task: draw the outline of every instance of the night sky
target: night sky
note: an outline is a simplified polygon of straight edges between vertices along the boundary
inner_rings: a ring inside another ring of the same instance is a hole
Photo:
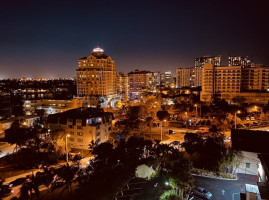
[[[88,56],[92,49],[99,44],[104,49],[106,54],[111,56],[116,62],[117,71],[128,72],[137,68],[158,71],[170,70],[174,73],[177,66],[188,67],[194,65],[194,58],[204,55],[239,55],[252,57],[255,62],[269,65],[269,23],[268,4],[266,0],[246,1],[230,1],[226,0],[218,1],[165,0],[161,1],[155,0],[150,1],[144,0],[120,1],[114,0],[104,1],[100,0],[92,1],[76,0],[72,1],[64,0],[35,0],[31,1],[23,0],[7,0],[0,3],[0,77],[44,77],[48,78],[67,77],[74,77],[78,58]]]

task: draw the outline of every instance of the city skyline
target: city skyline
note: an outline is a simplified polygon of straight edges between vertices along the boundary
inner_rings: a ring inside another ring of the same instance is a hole
[[[3,20],[0,26],[5,27],[0,33],[0,62],[1,78],[38,77],[52,78],[67,77],[74,77],[78,59],[89,55],[93,48],[99,45],[114,59],[117,72],[122,71],[126,73],[137,69],[155,71],[171,71],[175,74],[176,67],[189,67],[194,65],[194,58],[206,55],[217,55],[221,54],[225,57],[229,55],[249,56],[257,63],[268,65],[269,61],[267,55],[266,48],[269,44],[269,40],[267,36],[269,32],[269,26],[266,16],[266,2],[255,2],[255,7],[249,2],[239,1],[235,2],[225,1],[207,3],[196,1],[182,3],[171,1],[139,1],[122,3],[118,1],[109,2],[99,1],[76,3],[75,1],[55,2],[49,1],[44,4],[30,1],[24,2],[15,1],[10,3],[6,2],[0,7]]]

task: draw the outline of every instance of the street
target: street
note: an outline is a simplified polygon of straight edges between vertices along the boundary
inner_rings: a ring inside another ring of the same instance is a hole
[[[184,137],[186,132],[193,132],[193,130],[184,128],[180,128],[168,126],[169,127],[163,127],[163,141],[161,143],[169,144],[170,143],[174,141],[180,141],[181,143],[184,142]],[[160,127],[153,127],[152,130],[153,137],[154,136],[156,135],[159,139],[160,137]],[[168,135],[167,131],[170,129],[172,130],[176,133]]]
[[[234,200],[240,200],[238,193],[243,192],[244,194],[245,190],[245,185],[246,183],[250,184],[257,185],[258,177],[259,176],[243,174],[238,174],[238,180],[226,180],[210,178],[206,177],[194,176],[195,181],[194,182],[195,185],[206,189],[213,194],[212,200],[232,200],[232,196],[234,193]],[[241,190],[242,187],[242,192]]]
[[[15,147],[15,143],[14,145],[11,145],[5,142],[0,142],[0,153],[1,151],[0,156],[0,158],[6,156],[8,154],[14,153],[13,152]]]
[[[19,178],[24,178],[29,175],[30,176],[34,174],[34,175],[38,172],[43,171],[40,169],[33,169],[33,170],[26,173],[23,173],[19,175],[11,177],[5,179],[4,185],[8,185],[10,182],[15,180]],[[87,166],[89,161],[90,160],[94,158],[93,156],[89,157],[86,157],[80,160],[81,166],[83,168]],[[7,197],[3,198],[3,200],[8,200],[10,199],[15,195],[13,194]],[[61,163],[60,163],[54,166],[55,167],[62,165],[66,164],[65,163],[65,162]],[[40,190],[42,191],[47,189],[48,188],[44,187]],[[69,164],[70,166],[72,162],[70,160]],[[52,165],[51,167],[53,167]]]

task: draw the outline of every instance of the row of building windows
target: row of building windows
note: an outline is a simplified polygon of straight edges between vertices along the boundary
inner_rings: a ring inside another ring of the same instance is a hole
[[[71,142],[74,142],[75,140],[75,138],[69,138],[70,143]],[[83,142],[83,139],[79,138],[77,138],[77,142]]]
[[[78,137],[79,136],[83,136],[83,132],[77,132]],[[72,135],[76,134],[73,132],[75,131],[73,131],[68,132]]]

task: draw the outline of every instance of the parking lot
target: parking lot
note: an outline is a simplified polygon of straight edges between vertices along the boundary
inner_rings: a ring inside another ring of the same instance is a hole
[[[210,178],[197,176],[194,176],[195,181],[194,182],[195,185],[198,186],[205,188],[213,194],[212,199],[213,200],[232,200],[232,197],[234,193],[234,200],[240,200],[238,193],[242,192],[244,193],[245,192],[245,188],[244,187],[246,183],[250,184],[257,185],[258,177],[259,176],[243,174],[238,174],[238,179],[236,180],[226,180]],[[195,198],[198,199],[200,198]]]

